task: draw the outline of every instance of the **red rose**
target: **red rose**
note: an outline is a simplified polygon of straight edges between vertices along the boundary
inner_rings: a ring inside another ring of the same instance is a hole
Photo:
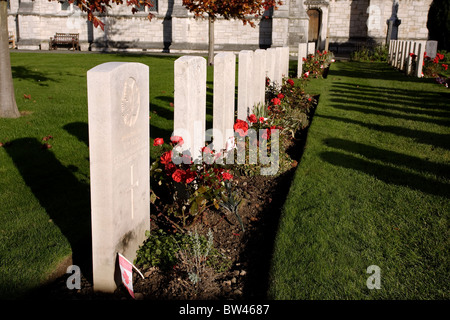
[[[184,170],[180,169],[176,169],[174,173],[172,175],[173,180],[176,182],[180,183],[184,181],[185,180],[186,172]]]
[[[170,163],[172,160],[172,151],[168,151],[164,153],[160,158],[161,163],[165,165]]]
[[[213,154],[213,151],[207,147],[206,146],[202,148],[202,153],[205,154]]]
[[[167,175],[171,176],[175,171],[177,169],[175,164],[173,163],[169,163],[165,165],[165,171]]]
[[[260,123],[264,123],[264,117],[260,117],[259,120]]]
[[[248,116],[248,121],[251,123],[255,123],[257,122],[257,118],[255,114],[250,114],[252,115]]]
[[[277,95],[277,98],[281,100],[282,99],[285,97],[284,94],[280,93]]]
[[[280,105],[281,104],[281,100],[277,98],[274,98],[270,101],[275,105]]]
[[[181,138],[183,137],[177,136],[172,136],[170,139],[173,144],[179,144],[177,145],[182,146],[184,142],[185,141]]]
[[[163,138],[155,138],[154,141],[153,146],[158,146],[163,144],[164,142]]]
[[[225,180],[229,180],[233,179],[233,175],[232,175],[228,172],[222,172],[222,178]]]
[[[446,64],[442,64],[442,66],[446,71],[448,69],[448,65]]]
[[[444,55],[439,53],[437,53],[436,56],[439,60],[443,60],[444,59]]]
[[[233,127],[235,132],[238,132],[241,137],[242,137],[246,136],[248,129],[248,125],[246,121],[243,121],[239,119],[237,119],[236,122]]]
[[[294,86],[294,81],[292,79],[288,79],[287,82],[289,85]]]
[[[187,169],[185,173],[185,180],[186,178],[185,182],[187,183],[191,183],[196,177],[196,172],[194,171],[189,170],[191,169]]]

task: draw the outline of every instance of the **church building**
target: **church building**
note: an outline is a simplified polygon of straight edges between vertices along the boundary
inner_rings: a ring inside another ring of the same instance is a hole
[[[295,52],[300,42],[316,42],[316,48],[332,50],[336,52],[349,52],[359,45],[370,43],[385,43],[389,39],[412,40],[428,40],[427,22],[429,10],[432,0],[283,0],[283,4],[276,10],[267,10],[262,17],[252,17],[255,27],[244,25],[241,21],[218,18],[215,23],[215,51],[226,51],[254,50],[260,48],[291,46],[291,52]],[[8,21],[9,31],[14,35],[18,49],[49,50],[49,39],[57,33],[79,33],[81,51],[137,51],[185,53],[208,50],[208,19],[196,19],[182,4],[182,0],[152,0],[153,8],[138,8],[138,12],[133,14],[127,5],[114,5],[99,17],[105,25],[104,31],[94,27],[83,12],[66,0],[57,1],[41,0],[8,0]],[[150,22],[147,18],[149,9],[154,16]]]

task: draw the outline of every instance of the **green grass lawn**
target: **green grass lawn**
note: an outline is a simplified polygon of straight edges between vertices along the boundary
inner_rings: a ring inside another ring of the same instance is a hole
[[[11,53],[11,59],[17,104],[23,116],[18,119],[0,119],[0,142],[10,142],[9,146],[0,149],[0,297],[14,297],[40,284],[59,263],[73,252],[73,264],[79,264],[82,272],[89,275],[90,267],[80,262],[90,260],[90,216],[88,126],[86,72],[97,65],[111,61],[142,62],[150,67],[151,138],[164,137],[166,141],[173,131],[173,109],[170,105],[173,100],[173,62],[178,57],[162,56],[130,56],[95,54],[79,54]],[[50,135],[54,138],[48,141],[52,148],[42,150],[43,138]]]
[[[449,234],[448,219],[450,211],[450,92],[430,79],[416,79],[407,77],[383,63],[361,63],[339,62],[333,64],[327,79],[311,81],[306,91],[320,95],[319,104],[309,131],[305,152],[297,170],[283,211],[276,240],[272,264],[269,297],[275,299],[449,299]],[[372,264],[381,268],[381,289],[369,290],[365,284],[370,275],[366,271]]]
[[[448,252],[449,168],[448,91],[430,81],[407,78],[383,64],[357,63],[335,63],[327,80],[312,81],[307,91],[320,94],[319,106],[309,133],[307,148],[296,174],[280,225],[272,269],[271,297],[279,299],[320,298],[421,298],[448,297]],[[90,248],[89,159],[88,138],[86,72],[95,66],[108,61],[142,62],[150,67],[151,138],[162,137],[167,141],[173,129],[173,63],[177,57],[93,54],[31,53],[11,53],[17,104],[23,115],[18,119],[0,119],[0,142],[10,142],[9,146],[0,149],[0,298],[16,297],[41,284],[61,261],[73,254],[73,263],[79,265],[83,274],[89,274]],[[366,288],[366,268],[374,264],[380,266],[382,273],[382,290],[370,291]],[[212,68],[208,68],[207,109],[207,128],[212,125]],[[53,148],[43,149],[43,137],[53,136],[48,142]]]

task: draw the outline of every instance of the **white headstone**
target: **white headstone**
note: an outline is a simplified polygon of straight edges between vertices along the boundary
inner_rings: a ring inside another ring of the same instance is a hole
[[[409,75],[411,74],[412,70],[412,66],[413,58],[411,55],[411,54],[415,54],[416,56],[416,42],[411,42],[410,45],[410,49],[407,57],[407,61],[406,74]]]
[[[174,136],[181,136],[185,143],[176,151],[182,151],[191,155],[194,161],[200,161],[202,156],[201,151],[205,144],[206,108],[206,61],[203,57],[195,56],[184,56],[179,58],[175,61],[174,68],[175,79],[174,80]]]
[[[214,149],[217,151],[221,150],[225,148],[227,139],[233,135],[234,116],[235,108],[235,89],[236,57],[234,53],[230,52],[224,52],[216,55],[214,65],[214,83],[213,106],[213,125]]]
[[[306,58],[307,54],[307,43],[299,43],[298,48],[298,68],[297,77],[300,78],[302,77],[303,73],[303,58]]]
[[[397,40],[393,40],[394,42],[393,46],[393,50],[391,54],[391,59],[390,63],[394,68],[395,64],[396,53],[397,51],[398,42]]]
[[[422,71],[424,59],[424,52],[425,47],[424,43],[420,43],[419,41],[418,46],[418,52],[415,74],[416,77],[422,77]]]
[[[438,43],[438,41],[434,40],[428,40],[427,42],[426,40],[425,52],[427,52],[427,56],[428,56],[432,59],[434,59],[437,53]]]
[[[408,68],[408,62],[409,54],[411,53],[411,49],[412,41],[406,41],[406,47],[405,54],[403,56],[404,63],[403,67],[403,71],[407,72]]]
[[[309,42],[308,45],[308,55],[310,54],[314,55],[315,53],[315,46],[316,46],[315,42]]]
[[[268,48],[266,51],[266,75],[270,80],[271,83],[274,82],[275,78],[276,62],[276,48]]]
[[[290,48],[288,47],[283,47],[282,50],[282,72],[282,77],[286,78],[289,77],[289,68],[290,52]]]
[[[388,63],[392,65],[393,57],[395,48],[396,40],[390,40],[389,45],[389,59]]]
[[[116,287],[115,277],[117,253],[121,254],[131,261],[135,259],[136,251],[145,239],[145,231],[150,229],[149,167],[149,68],[145,65],[138,63],[108,62],[87,71],[89,136],[90,165],[91,206],[93,271],[93,283],[95,291],[113,292]]]
[[[254,105],[264,104],[265,100],[265,93],[266,75],[265,71],[266,61],[266,50],[259,49],[254,52],[253,58],[254,57],[253,69],[254,79],[254,86],[253,90],[254,98]]]
[[[237,118],[241,120],[246,120],[249,114],[252,110],[254,105],[253,84],[253,51],[248,50],[244,50],[239,52],[238,75],[238,95]]]
[[[400,40],[400,45],[398,53],[398,58],[397,65],[397,69],[401,69],[401,63],[403,54],[404,46],[405,42],[402,40],[401,42]]]
[[[275,70],[275,74],[274,81],[279,85],[281,85],[282,80],[283,66],[284,62],[283,61],[283,48],[281,47],[277,47],[276,50],[276,55]]]

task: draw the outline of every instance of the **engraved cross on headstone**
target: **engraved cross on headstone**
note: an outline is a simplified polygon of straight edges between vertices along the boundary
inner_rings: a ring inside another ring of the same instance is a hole
[[[131,165],[130,168],[130,187],[127,191],[131,192],[130,193],[131,207],[131,218],[134,219],[134,188],[138,187],[139,185],[139,180],[134,181],[134,165]]]

